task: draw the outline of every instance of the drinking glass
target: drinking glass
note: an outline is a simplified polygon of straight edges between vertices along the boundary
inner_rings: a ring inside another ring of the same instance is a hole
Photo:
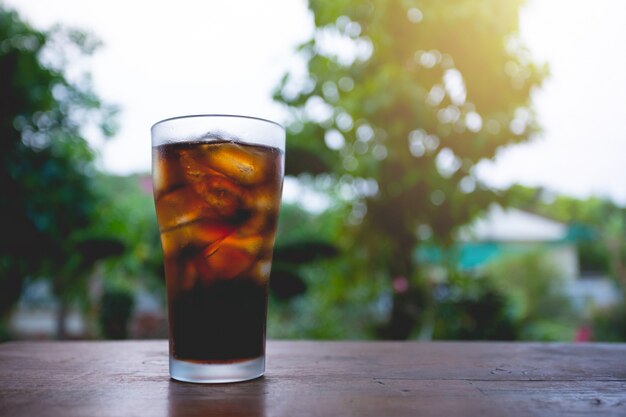
[[[176,380],[200,383],[218,383],[242,381],[262,376],[265,370],[265,340],[268,285],[284,172],[285,129],[278,124],[261,118],[229,115],[195,115],[166,119],[152,126],[152,166],[154,197],[163,253],[168,300],[170,375]]]

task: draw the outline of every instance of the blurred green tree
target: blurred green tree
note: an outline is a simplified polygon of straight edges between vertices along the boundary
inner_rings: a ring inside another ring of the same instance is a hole
[[[122,244],[112,237],[91,232],[90,227],[99,220],[93,215],[99,201],[91,186],[94,169],[94,153],[82,133],[87,127],[95,126],[105,138],[115,131],[115,109],[102,103],[91,89],[88,77],[70,79],[64,74],[68,62],[90,54],[98,47],[98,42],[84,32],[57,27],[45,32],[34,29],[15,12],[0,4],[0,166],[0,181],[3,191],[0,201],[0,227],[3,231],[0,241],[0,319],[5,319],[20,295],[25,278],[50,278],[54,292],[59,300],[59,337],[64,335],[64,320],[67,304],[73,300],[84,296],[86,277],[98,260],[122,252]]]
[[[373,279],[365,264],[353,265],[349,256],[345,255],[351,239],[345,239],[342,226],[348,207],[337,198],[332,198],[330,206],[322,213],[308,211],[298,204],[282,204],[270,282],[270,307],[268,311],[268,336],[273,338],[306,339],[361,339],[374,337],[373,324],[378,323],[380,315],[377,306],[386,299],[385,277]],[[309,183],[309,189],[317,189],[320,193],[323,188]]]
[[[100,221],[93,227],[96,232],[103,235],[109,233],[118,237],[128,249],[123,256],[108,260],[103,265],[102,271],[107,277],[108,284],[117,289],[138,283],[157,293],[162,293],[165,282],[158,226],[156,219],[152,189],[152,180],[150,174],[142,175],[117,176],[102,173],[98,173],[93,180],[94,189],[101,198],[101,202],[95,210],[96,215]]]
[[[128,324],[131,317],[134,302],[133,293],[122,289],[105,290],[102,297],[100,319],[101,331],[104,337],[108,339],[126,339],[128,336]]]
[[[366,187],[353,187],[355,202],[346,224],[357,225],[354,243],[372,272],[384,270],[391,280],[404,277],[410,281],[412,298],[395,294],[388,324],[381,329],[381,337],[406,339],[419,325],[429,298],[427,286],[417,268],[414,252],[421,239],[449,245],[457,227],[467,222],[494,201],[503,201],[507,195],[498,195],[482,186],[474,176],[474,167],[482,160],[493,157],[502,146],[525,141],[539,129],[529,100],[532,89],[540,85],[547,71],[533,62],[518,33],[518,14],[523,1],[471,0],[438,1],[434,0],[309,0],[309,7],[314,15],[316,29],[313,38],[298,48],[305,65],[285,75],[275,92],[275,99],[290,109],[289,131],[290,137],[286,170],[288,175],[334,173],[345,186],[366,178]]]
[[[158,227],[155,214],[151,175],[116,176],[98,172],[93,181],[94,189],[102,199],[95,212],[99,220],[93,229],[100,234],[111,234],[117,237],[127,249],[121,256],[108,259],[103,262],[98,270],[99,276],[103,284],[103,293],[100,302],[90,313],[93,320],[99,322],[99,332],[102,337],[115,339],[126,338],[129,324],[133,314],[134,296],[140,289],[146,291],[159,300],[161,306],[165,311],[165,281]]]
[[[485,272],[489,281],[501,294],[505,294],[508,298],[508,315],[518,328],[516,338],[522,340],[533,340],[556,341],[573,340],[577,317],[572,307],[570,299],[565,292],[565,278],[550,258],[538,250],[505,256],[488,265]]]
[[[570,233],[575,233],[574,237],[578,238],[579,264],[581,272],[589,272],[606,275],[612,277],[621,295],[621,302],[609,308],[597,309],[592,312],[594,339],[600,341],[626,341],[626,332],[623,323],[626,316],[626,208],[606,198],[592,197],[584,199],[561,195],[556,195],[544,189],[527,187],[517,185],[510,189],[510,204],[570,224]]]
[[[437,301],[437,309],[433,331],[433,339],[446,340],[514,340],[518,338],[521,325],[521,318],[515,316],[510,306],[515,299],[509,293],[515,291],[504,287],[489,277],[464,274],[457,271],[452,271],[448,280],[445,284],[440,284],[435,291],[435,297]],[[540,279],[551,279],[553,276],[541,276]]]

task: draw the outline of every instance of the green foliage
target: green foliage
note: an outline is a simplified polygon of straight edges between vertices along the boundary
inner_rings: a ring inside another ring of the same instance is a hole
[[[509,315],[519,326],[519,333],[518,338],[522,340],[573,340],[575,316],[572,310],[570,301],[564,291],[565,283],[564,278],[549,258],[539,252],[532,251],[505,257],[489,265],[486,274],[500,294],[506,294],[509,299]]]
[[[464,275],[456,273],[450,280],[448,284],[442,284],[435,289],[435,298],[437,302],[437,307],[433,339],[448,340],[516,340],[518,332],[518,324],[509,307],[509,301],[504,290],[497,288],[490,278]]]
[[[564,289],[566,285],[565,278],[547,255],[538,250],[506,255],[491,263],[477,276],[473,276],[452,272],[446,284],[439,285],[435,290],[437,309],[433,338],[438,339],[479,340],[512,340],[567,341],[573,340],[574,333],[579,320]]]
[[[74,82],[67,79],[64,74],[65,52],[71,49],[79,55],[91,53],[97,43],[86,33],[61,29],[45,32],[33,29],[13,11],[0,4],[0,127],[0,181],[3,191],[0,201],[0,227],[3,231],[0,248],[0,316],[5,316],[19,297],[25,277],[47,277],[53,281],[53,290],[63,304],[85,294],[86,277],[97,260],[120,251],[111,240],[115,236],[95,234],[91,228],[99,220],[94,216],[99,200],[92,187],[94,154],[81,132],[89,126],[99,126],[103,137],[112,134],[115,109],[103,105],[91,90],[87,79]]]
[[[112,285],[142,285],[152,289],[156,292],[162,292],[164,288],[164,281],[163,262],[153,197],[151,191],[151,177],[147,175],[133,175],[124,177],[102,174],[98,174],[94,180],[95,191],[101,196],[101,202],[96,211],[97,215],[100,220],[97,226],[99,231],[113,234],[125,244],[128,249],[121,257],[108,260],[103,264],[102,272],[107,280]]]
[[[270,305],[268,313],[268,336],[274,338],[338,339],[350,338],[355,339],[372,338],[378,314],[376,304],[386,289],[384,278],[367,271],[362,262],[355,262],[353,257],[345,256],[349,242],[343,238],[343,221],[349,208],[337,203],[322,214],[313,214],[294,204],[284,204],[281,208],[275,253],[270,284],[286,267],[303,282],[306,291],[291,297],[282,297],[275,291],[270,292]],[[336,257],[337,250],[342,255]]]
[[[626,342],[626,303],[622,303],[610,308],[598,310],[593,313],[593,339],[597,341],[606,342]]]
[[[596,239],[588,241],[582,241],[578,243],[579,259],[579,267],[581,271],[586,272],[590,271],[598,273],[609,274],[611,266],[610,263],[610,253],[604,245]]]
[[[275,92],[275,99],[288,106],[290,113],[288,153],[291,162],[286,173],[293,175],[302,173],[319,174],[324,169],[340,178],[346,177],[375,179],[378,191],[370,194],[356,193],[356,205],[362,214],[356,223],[361,225],[353,236],[356,249],[366,251],[370,271],[382,271],[390,277],[414,276],[416,267],[412,251],[419,242],[415,232],[419,226],[429,229],[434,240],[445,245],[451,243],[455,231],[495,201],[503,203],[507,194],[499,195],[481,186],[475,177],[473,167],[483,159],[492,158],[500,147],[526,141],[538,128],[530,103],[530,91],[541,84],[547,69],[535,64],[518,37],[518,14],[522,1],[478,0],[458,0],[451,2],[428,0],[310,0],[309,6],[314,14],[316,29],[314,38],[300,46],[299,55],[305,62],[307,72],[286,74]],[[411,304],[396,311],[415,310],[417,301],[406,300]]]
[[[336,246],[332,237],[335,233],[337,225],[341,223],[337,216],[328,216],[321,218],[311,214],[297,204],[288,204],[282,203],[277,234],[277,240],[275,244],[270,281],[270,290],[276,301],[287,300],[305,293],[308,287],[303,272],[309,264],[338,256],[341,250]]]
[[[534,188],[517,185],[512,187],[508,191],[510,198],[510,204],[521,208],[525,208],[562,222],[573,222],[585,225],[600,225],[602,221],[619,213],[625,210],[611,200],[595,197],[591,197],[586,199],[582,199],[563,195],[555,195],[542,188]]]
[[[128,334],[128,324],[131,317],[134,303],[133,293],[127,289],[119,288],[113,289],[106,289],[101,301],[100,314],[100,323],[103,335],[107,339],[126,339]]]
[[[364,271],[355,271],[346,263],[345,258],[320,262],[301,269],[307,284],[307,291],[303,296],[294,298],[286,302],[278,302],[273,296],[270,300],[270,308],[268,314],[268,337],[296,339],[367,339],[375,337],[375,324],[382,318],[377,304],[387,289],[385,277],[362,274]]]
[[[552,194],[541,188],[531,188],[517,185],[509,190],[510,204],[554,219],[570,225],[570,237],[578,240],[579,266],[582,273],[589,272],[604,274],[612,277],[620,290],[621,298],[617,305],[592,311],[590,319],[592,325],[594,341],[626,341],[624,321],[626,314],[626,265],[626,209],[610,200],[596,197],[584,199]],[[561,331],[557,329],[555,334],[567,335],[568,331]],[[544,327],[539,329],[540,333],[546,331]]]
[[[288,299],[303,293],[306,291],[307,287],[303,279],[298,272],[302,265],[327,258],[338,256],[338,250],[333,244],[317,240],[305,240],[276,247],[274,251],[272,270],[270,280],[270,289],[277,298],[282,299]]]

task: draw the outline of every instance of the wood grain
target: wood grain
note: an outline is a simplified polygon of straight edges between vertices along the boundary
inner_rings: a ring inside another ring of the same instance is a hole
[[[167,341],[131,341],[127,342],[13,342],[0,345],[0,416],[401,416],[594,416],[626,416],[626,344],[575,344],[363,342],[299,342],[273,341],[268,343],[268,364],[266,377],[245,383],[217,385],[198,385],[181,383],[169,379],[167,364]]]

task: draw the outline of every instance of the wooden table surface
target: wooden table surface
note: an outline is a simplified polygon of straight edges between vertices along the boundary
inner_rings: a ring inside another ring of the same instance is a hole
[[[167,341],[130,341],[126,342],[13,342],[0,344],[0,416],[170,416],[451,416],[626,416],[626,344],[575,344],[362,342],[299,342],[273,341],[268,343],[268,365],[265,377],[244,383],[216,385],[199,385],[176,382],[168,378]]]

